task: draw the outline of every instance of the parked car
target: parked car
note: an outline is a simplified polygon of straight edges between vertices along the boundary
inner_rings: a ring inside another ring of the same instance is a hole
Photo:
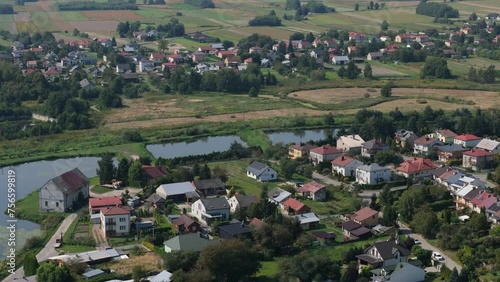
[[[432,257],[436,260],[440,261],[444,260],[444,256],[443,258],[441,254],[437,252],[433,252],[433,253]]]
[[[421,243],[417,238],[413,238],[415,245],[420,245]]]

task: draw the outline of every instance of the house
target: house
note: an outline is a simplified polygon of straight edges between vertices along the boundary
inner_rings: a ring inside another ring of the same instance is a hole
[[[18,41],[14,41],[11,45],[11,46],[14,51],[23,50],[25,48],[24,44],[23,44]]]
[[[478,187],[468,184],[466,185],[465,185],[461,188],[457,190],[456,191],[454,196],[455,196],[454,202],[456,203],[456,209],[463,209],[468,207],[468,202],[464,198],[474,190],[478,189]],[[472,200],[473,197],[468,197]]]
[[[116,73],[125,73],[131,70],[129,64],[117,64],[115,69]]]
[[[290,158],[291,159],[295,159],[305,157],[307,157],[309,153],[309,150],[315,147],[315,146],[310,144],[299,142],[301,143],[299,143],[289,146],[288,150],[288,154]]]
[[[275,188],[268,192],[268,201],[279,205],[280,204],[284,201],[291,197],[291,193],[280,188]]]
[[[416,34],[411,34],[405,33],[407,34],[400,34],[395,37],[395,42],[400,43],[407,43],[415,41],[417,36]]]
[[[37,67],[37,61],[35,60],[30,60],[32,61],[28,61],[26,62],[27,68],[29,68],[33,69]]]
[[[182,62],[184,59],[182,55],[178,54],[170,54],[172,55],[168,55],[168,61],[172,63],[176,62],[175,63],[177,64],[182,63]]]
[[[427,158],[422,158],[416,157],[405,161],[396,169],[399,175],[401,175],[407,178],[411,178],[416,179],[427,177],[431,177],[437,166],[433,164],[431,160]]]
[[[319,218],[312,212],[308,212],[310,213],[305,213],[298,215],[292,216],[291,218],[296,220],[300,223],[299,224],[303,230],[309,230],[314,229],[319,227]]]
[[[170,73],[174,72],[177,66],[177,63],[173,62],[164,62],[166,63],[162,63],[162,72],[166,71],[167,69],[171,72]]]
[[[355,175],[356,170],[358,167],[363,165],[363,163],[362,162],[355,159],[344,154],[332,161],[332,172],[338,175],[341,175],[345,177],[354,177]]]
[[[463,145],[452,144],[448,144],[450,145],[438,146],[436,147],[439,161],[446,163],[447,162],[452,161],[450,160],[462,159],[463,155],[463,152],[467,151],[468,149],[464,147],[461,146]]]
[[[167,184],[163,184],[159,186],[156,190],[156,194],[160,196],[165,199],[171,199],[175,201],[188,200],[188,201],[193,198],[199,196],[196,191],[195,187],[188,181],[182,182]]]
[[[484,210],[485,210],[492,205],[498,201],[497,197],[493,194],[490,192],[486,190],[481,190],[478,194],[477,196],[470,200],[472,207],[471,209],[477,213],[481,213],[483,209]]]
[[[297,48],[300,49],[307,49],[311,47],[312,45],[311,43],[305,40],[302,40],[298,43]]]
[[[333,48],[337,47],[337,44],[335,40],[327,40],[323,41],[323,44],[328,48]]]
[[[409,147],[413,147],[414,145],[414,141],[419,138],[418,137],[414,132],[405,130],[406,129],[400,129],[402,130],[398,130],[395,134],[395,139],[394,139],[396,143],[399,147],[404,147],[408,146]]]
[[[206,198],[200,199],[193,203],[191,210],[192,215],[196,217],[200,223],[207,225],[211,225],[215,220],[221,221],[228,220],[230,216],[230,207],[227,199],[223,197],[217,198]]]
[[[242,222],[236,221],[228,224],[219,226],[218,234],[221,239],[228,239],[245,238],[249,238],[254,230],[250,228],[250,227]]]
[[[321,245],[332,245],[335,241],[335,236],[333,233],[329,233],[324,231],[319,231],[315,232],[312,232],[311,234],[316,240],[320,242]]]
[[[117,206],[113,207],[107,207],[100,210],[100,227],[104,237],[117,236],[124,236],[129,235],[130,229],[130,213],[131,209],[127,206]]]
[[[222,43],[215,43],[211,44],[212,49],[216,49],[219,50],[224,49],[224,47]]]
[[[82,56],[79,60],[80,63],[84,65],[95,65],[97,63],[97,59],[93,57],[87,56]]]
[[[377,269],[371,270],[372,275],[372,282],[420,282],[425,281],[425,270],[418,266],[406,262],[402,262],[395,265],[387,266]]]
[[[365,35],[361,33],[354,32],[350,32],[349,35],[349,41],[350,41],[354,39],[357,42],[355,43],[362,42],[363,42],[365,38]]]
[[[459,135],[448,129],[437,129],[436,132],[426,135],[432,138],[436,138],[437,139],[443,143],[447,144],[454,143],[454,138]]]
[[[315,201],[322,201],[326,200],[326,187],[322,184],[313,181],[310,182],[304,185],[299,188],[299,192],[303,198],[310,198]]]
[[[350,59],[346,56],[333,56],[332,61],[333,64],[338,65],[347,65],[349,63]]]
[[[160,178],[165,177],[168,173],[168,168],[163,166],[158,166],[142,165],[142,170],[148,184],[155,184]]]
[[[471,134],[463,134],[455,137],[453,143],[459,145],[463,147],[472,148],[478,145],[482,138],[476,136]]]
[[[463,167],[466,168],[470,168],[474,170],[479,170],[485,168],[489,168],[491,165],[493,161],[494,157],[493,153],[480,149],[472,149],[472,150],[464,152],[463,155]]]
[[[80,86],[83,90],[90,90],[95,88],[94,84],[90,82],[87,78],[85,78],[79,82]]]
[[[163,210],[165,207],[166,200],[159,195],[155,193],[153,193],[144,201],[149,204],[156,209],[161,210]]]
[[[200,224],[188,216],[184,214],[181,215],[181,216],[171,221],[173,227],[177,232],[186,233],[196,233],[200,231],[201,229]]]
[[[367,60],[372,61],[381,59],[383,56],[384,55],[380,52],[369,52],[367,56]]]
[[[363,254],[357,256],[359,264],[364,265],[368,265],[373,268],[384,267],[395,265],[402,262],[407,262],[410,252],[403,243],[399,241],[399,239],[394,240],[390,238],[389,240],[375,243],[371,246],[366,249]]]
[[[106,248],[108,249],[90,251],[71,254],[67,254],[55,256],[47,258],[47,262],[56,262],[60,265],[68,262],[77,260],[83,263],[90,265],[94,265],[104,263],[112,260],[113,259],[120,260],[120,255],[116,249],[112,248]]]
[[[309,160],[314,164],[312,165],[316,165],[322,162],[330,162],[336,158],[342,155],[342,151],[339,150],[331,145],[327,144],[319,147],[313,148],[309,150]]]
[[[357,153],[361,153],[362,144],[365,142],[359,135],[351,134],[353,135],[340,136],[337,142],[337,148],[342,151],[345,152]]]
[[[140,61],[139,62],[139,67],[138,72],[141,73],[145,73],[150,72],[154,70],[155,63],[153,61],[147,60],[142,60]]]
[[[361,155],[370,158],[374,158],[376,154],[377,153],[381,151],[389,151],[389,145],[388,145],[384,143],[380,140],[374,139],[372,139],[368,141],[361,144],[362,146],[361,151]]]
[[[254,195],[247,195],[235,194],[234,196],[228,199],[228,202],[230,206],[230,210],[233,214],[236,210],[247,210],[250,206],[251,204],[258,203],[259,199]]]
[[[455,54],[456,56],[456,52],[452,49],[443,49],[442,52],[444,57],[450,58],[454,56]]]
[[[497,198],[497,201],[488,207],[487,207],[485,211],[488,221],[494,224],[499,224],[500,222],[500,198]]]
[[[212,196],[217,195],[226,194],[226,189],[224,183],[219,179],[204,179],[206,180],[201,180],[193,181],[192,184],[196,189],[199,194],[205,196]]]
[[[356,239],[366,239],[372,235],[372,232],[366,227],[358,223],[351,220],[341,224],[341,228],[343,232],[344,235],[349,238]]]
[[[500,153],[500,142],[495,140],[484,138],[477,144],[475,148],[484,150],[488,152],[490,152],[494,154]]]
[[[375,185],[381,183],[390,181],[391,176],[392,174],[390,169],[386,167],[381,166],[375,163],[371,163],[373,164],[359,166],[356,170],[356,180],[359,184],[370,185]]]
[[[261,220],[257,218],[253,218],[249,223],[248,225],[252,228],[254,229],[258,229],[264,226],[265,223]]]
[[[316,58],[321,58],[323,55],[323,50],[319,49],[315,50],[310,51],[310,53],[309,53],[311,57]]]
[[[357,46],[348,46],[347,48],[348,54],[352,54],[355,53],[357,48],[355,47]]]
[[[196,52],[191,55],[192,62],[196,63],[200,62],[205,61],[206,57],[206,54],[202,52]]]
[[[379,221],[379,220],[378,216],[379,212],[370,208],[371,207],[365,207],[360,210],[354,213],[353,217],[352,215],[352,220],[355,222],[364,226],[371,227],[378,225]]]
[[[224,61],[226,67],[235,66],[237,66],[240,62],[240,57],[236,56],[231,56],[233,57],[226,57]]]
[[[262,52],[263,48],[256,46],[252,47],[250,47],[249,50],[249,54],[255,53],[259,53],[260,54]]]
[[[89,198],[89,214],[96,214],[100,213],[100,210],[105,208],[112,207],[121,206],[122,204],[120,197],[116,196],[112,196],[114,197],[107,197]]]
[[[125,81],[130,82],[139,82],[139,75],[136,73],[125,73],[121,74],[121,76]]]
[[[40,211],[45,212],[62,212],[71,211],[73,207],[73,204],[79,201],[88,199],[89,193],[89,180],[77,167],[71,170],[53,178],[46,182],[39,190],[39,203]]]
[[[44,70],[44,75],[48,78],[56,77],[60,75],[60,73],[57,69],[56,67],[49,67],[45,72]]]
[[[205,53],[206,54],[210,53],[210,52],[213,48],[210,46],[201,46],[196,50],[199,52]]]
[[[171,280],[172,273],[171,273],[166,270],[164,270],[162,271],[156,275],[152,277],[150,277],[148,281],[151,282],[170,282]]]
[[[167,254],[174,251],[183,251],[200,252],[206,247],[220,242],[220,240],[209,240],[204,238],[201,233],[197,232],[195,233],[188,233],[179,235],[172,238],[164,242],[164,249]]]
[[[480,193],[484,192],[485,190],[484,188],[472,185],[472,187],[473,189],[460,199],[463,199],[460,201],[456,200],[457,208],[463,208],[474,209],[474,205],[472,202],[473,199],[477,197]],[[469,185],[468,183],[467,186]]]
[[[166,57],[165,54],[160,53],[156,52],[154,52],[150,54],[149,59],[151,61],[156,62],[154,63],[159,63],[163,61]]]
[[[474,189],[479,188],[484,189],[486,186],[486,182],[483,181],[474,177],[468,176],[461,173],[457,173],[450,177],[444,182],[448,183],[447,187],[449,191],[453,194],[455,194],[461,189],[467,186],[474,186]]]
[[[289,198],[285,200],[280,204],[280,205],[283,211],[287,214],[294,214],[296,215],[304,213],[308,213],[311,211],[310,207],[309,207],[301,202],[293,198]]]
[[[440,146],[445,145],[440,140],[426,136],[422,136],[414,141],[414,154],[420,154],[426,156],[427,156],[433,151],[435,146]]]
[[[230,57],[234,57],[235,55],[233,51],[222,50],[217,53],[217,56],[222,59],[225,59]]]
[[[248,177],[255,179],[259,181],[269,181],[276,180],[277,178],[277,173],[275,170],[264,164],[254,161],[246,168],[247,176]]]

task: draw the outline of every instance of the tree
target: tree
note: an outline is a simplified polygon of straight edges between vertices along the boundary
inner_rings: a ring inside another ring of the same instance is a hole
[[[223,40],[222,42],[224,49],[228,50],[230,48],[234,46],[234,43],[231,41],[227,40]]]
[[[311,43],[315,40],[314,36],[312,32],[311,32],[309,33],[308,33],[306,37],[306,41],[310,42]]]
[[[168,270],[168,271],[172,273],[178,270],[182,270],[186,272],[190,270],[196,263],[199,256],[197,252],[191,251],[173,251],[163,256],[164,268]]]
[[[128,172],[128,181],[130,185],[138,185],[142,187],[144,185],[145,181],[145,177],[144,172],[142,169],[142,164],[138,161],[134,161],[130,166]]]
[[[471,12],[473,13],[469,16],[469,20],[474,21],[476,21],[478,18],[477,14],[475,13],[477,12]]]
[[[387,185],[384,185],[383,189],[382,187],[382,190],[379,195],[379,201],[382,206],[390,206],[393,204],[394,200],[392,193],[390,189]]]
[[[217,281],[238,281],[251,276],[258,272],[261,267],[261,263],[259,261],[259,254],[239,240],[228,240],[207,247],[202,250],[197,263],[197,267],[208,270],[209,274]]]
[[[383,220],[382,220],[385,226],[395,226],[396,224],[397,218],[397,214],[395,210],[392,206],[388,205],[386,207],[385,205],[382,211],[383,213]]]
[[[484,231],[485,230],[489,229],[489,224],[484,213],[482,212],[480,213],[473,213],[468,223],[467,224],[470,228],[476,232]]]
[[[160,40],[159,40],[157,44],[158,44],[158,46],[159,50],[163,53],[165,50],[166,49],[167,49],[168,42],[166,40],[162,39]]]
[[[347,73],[346,75],[346,70],[344,66],[343,65],[339,68],[338,72],[338,76],[341,78],[342,78],[346,77]]]
[[[381,25],[381,30],[385,31],[388,30],[389,26],[389,23],[385,20],[384,20]]]
[[[142,267],[144,266],[137,265],[132,268],[132,277],[134,282],[137,282],[148,281],[146,280],[147,276],[147,271]]]
[[[357,2],[354,6],[354,10],[357,11],[359,10],[359,5]]]
[[[425,62],[424,66],[421,71],[420,76],[421,79],[428,77],[445,78],[443,79],[450,78],[451,78],[451,72],[447,65],[447,63],[446,59],[437,57],[428,57]]]
[[[116,179],[123,182],[125,186],[126,185],[128,184],[128,176],[130,165],[130,163],[128,159],[126,158],[122,158],[119,163],[118,166],[116,173]]]
[[[209,168],[207,164],[205,164],[200,170],[200,171],[199,175],[200,179],[210,179],[212,175],[211,174],[210,168]]]
[[[421,234],[428,238],[434,238],[436,235],[436,233],[438,221],[436,213],[427,205],[423,205],[425,206],[420,207],[413,217],[411,224],[414,228],[416,232]]]
[[[96,171],[101,185],[104,184],[111,183],[116,173],[116,169],[113,162],[113,155],[109,153],[105,153],[107,154],[102,155],[101,160],[98,161],[98,168]]]
[[[72,282],[73,280],[67,267],[63,265],[59,266],[54,263],[44,263],[37,269],[36,276],[36,282]]]
[[[380,5],[377,1],[374,6],[374,9],[377,10],[380,8]]]
[[[212,178],[220,179],[223,183],[226,183],[228,180],[228,172],[226,168],[223,168],[218,165],[216,165],[212,170]]]
[[[28,252],[24,257],[23,262],[24,272],[25,276],[29,276],[36,275],[39,265],[36,258],[34,254],[30,252]]]
[[[393,85],[392,82],[387,82],[382,88],[380,93],[382,97],[386,97],[385,98],[393,96],[392,95],[392,89]]]
[[[323,256],[315,252],[303,251],[297,255],[279,260],[279,271],[280,281],[326,281],[330,279],[337,280],[340,278],[340,266],[328,256]]]
[[[370,1],[369,6],[369,10],[373,10],[374,8],[374,2],[372,1]]]
[[[368,63],[366,63],[363,71],[363,74],[366,79],[373,79],[372,68],[370,64]]]
[[[346,77],[349,79],[354,79],[358,78],[358,77],[361,72],[361,70],[355,65],[354,61],[350,61],[347,67],[346,72]]]
[[[324,121],[324,123],[327,125],[334,125],[335,123],[335,119],[332,112],[330,112],[325,116]]]
[[[413,216],[425,201],[424,190],[411,189],[409,190],[405,190],[400,197],[397,203],[397,209],[403,221],[410,222],[413,218]]]
[[[258,90],[254,87],[253,86],[250,90],[248,95],[250,96],[248,97],[258,97]]]
[[[294,173],[295,173],[298,166],[298,164],[296,161],[288,159],[289,158],[284,158],[280,160],[280,164],[281,172],[282,172],[285,179],[291,179]]]
[[[357,263],[355,262],[351,262],[347,267],[347,268],[342,277],[340,281],[343,282],[348,282],[355,281],[357,280],[359,276],[358,272]]]

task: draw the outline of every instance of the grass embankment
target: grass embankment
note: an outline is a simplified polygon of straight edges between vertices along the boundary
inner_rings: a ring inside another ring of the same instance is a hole
[[[256,146],[260,147],[263,151],[267,150],[270,146],[271,145],[271,141],[267,135],[266,133],[265,133],[261,130],[255,130],[247,129],[249,130],[244,130],[239,133],[239,135],[243,141],[245,141],[248,145],[249,146]]]
[[[90,191],[95,193],[98,194],[103,194],[114,190],[103,186],[97,185],[96,185],[94,186],[90,189]]]

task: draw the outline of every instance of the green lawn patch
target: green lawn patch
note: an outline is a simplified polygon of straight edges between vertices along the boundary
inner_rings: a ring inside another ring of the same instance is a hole
[[[99,176],[94,176],[96,177],[89,178],[89,184],[90,186],[94,185],[98,185],[99,183]]]
[[[89,190],[95,193],[100,194],[106,193],[114,190],[112,189],[98,185],[96,185]]]
[[[73,236],[77,227],[77,226],[79,222],[78,218],[75,218],[71,224],[68,228],[66,232],[63,236],[63,242],[66,241],[66,242],[70,240]]]
[[[136,244],[135,239],[134,241],[134,236],[130,235],[129,236],[117,237],[112,237],[108,239],[109,244],[114,247],[127,245]]]
[[[264,261],[260,263],[262,263],[262,267],[256,276],[258,282],[259,281],[275,281],[276,274],[277,274],[279,270],[279,266],[277,261]]]
[[[249,130],[244,130],[239,133],[239,135],[243,141],[244,141],[250,146],[259,146],[263,151],[267,150],[270,146],[271,142],[267,134],[266,134],[261,130],[255,130],[247,129]]]
[[[91,251],[97,250],[95,249],[97,248],[88,246],[80,245],[67,245],[63,244],[60,249],[66,253],[77,253]]]

